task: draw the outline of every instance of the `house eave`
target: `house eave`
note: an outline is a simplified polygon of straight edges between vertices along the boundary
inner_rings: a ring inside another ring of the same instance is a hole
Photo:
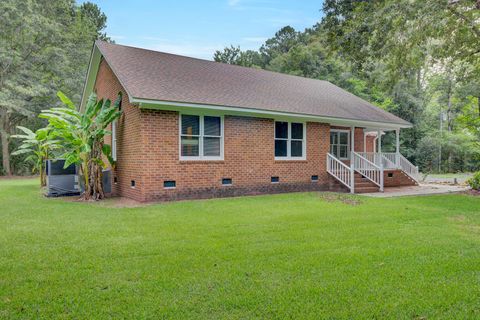
[[[347,126],[366,127],[374,129],[387,129],[410,128],[414,125],[410,123],[398,123],[371,121],[323,116],[295,113],[265,110],[263,109],[225,106],[204,104],[189,103],[146,99],[133,97],[129,95],[129,99],[130,103],[138,104],[141,109],[173,110],[183,112],[190,112],[194,111],[223,113],[223,114],[280,119],[284,118],[295,119],[305,121],[321,122],[339,126]]]

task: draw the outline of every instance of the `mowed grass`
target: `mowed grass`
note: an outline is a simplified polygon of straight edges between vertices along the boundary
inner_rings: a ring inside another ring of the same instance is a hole
[[[35,180],[0,180],[0,318],[89,319],[247,319],[251,318],[288,319],[480,319],[480,197],[461,195],[446,195],[385,199],[324,195],[317,193],[291,194],[158,204],[139,208],[110,208],[96,204],[66,202],[61,199],[47,199],[41,196]]]

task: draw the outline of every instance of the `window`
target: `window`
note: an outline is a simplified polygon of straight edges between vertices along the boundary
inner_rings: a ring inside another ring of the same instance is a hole
[[[318,181],[319,179],[318,175],[312,175],[311,177],[311,181],[314,182]]]
[[[275,124],[275,160],[290,159],[294,159],[305,160],[305,131],[306,127],[304,123],[296,123],[276,121]]]
[[[223,117],[202,115],[185,115],[181,115],[180,136],[180,157],[184,160],[221,160],[223,157]]]
[[[331,130],[330,135],[330,153],[336,157],[340,159],[349,159],[349,142],[350,132],[345,130]]]
[[[271,183],[279,183],[279,177],[277,176],[272,176],[271,179]]]

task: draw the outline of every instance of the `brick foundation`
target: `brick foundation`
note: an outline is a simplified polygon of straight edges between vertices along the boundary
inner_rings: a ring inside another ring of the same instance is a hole
[[[411,178],[403,172],[400,170],[385,170],[384,173],[384,187],[389,187],[410,186],[417,185],[417,183]]]

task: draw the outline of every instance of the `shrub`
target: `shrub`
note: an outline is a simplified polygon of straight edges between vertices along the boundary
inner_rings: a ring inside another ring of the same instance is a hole
[[[472,178],[470,178],[467,182],[472,189],[476,190],[480,190],[480,171],[479,171],[475,173]]]

